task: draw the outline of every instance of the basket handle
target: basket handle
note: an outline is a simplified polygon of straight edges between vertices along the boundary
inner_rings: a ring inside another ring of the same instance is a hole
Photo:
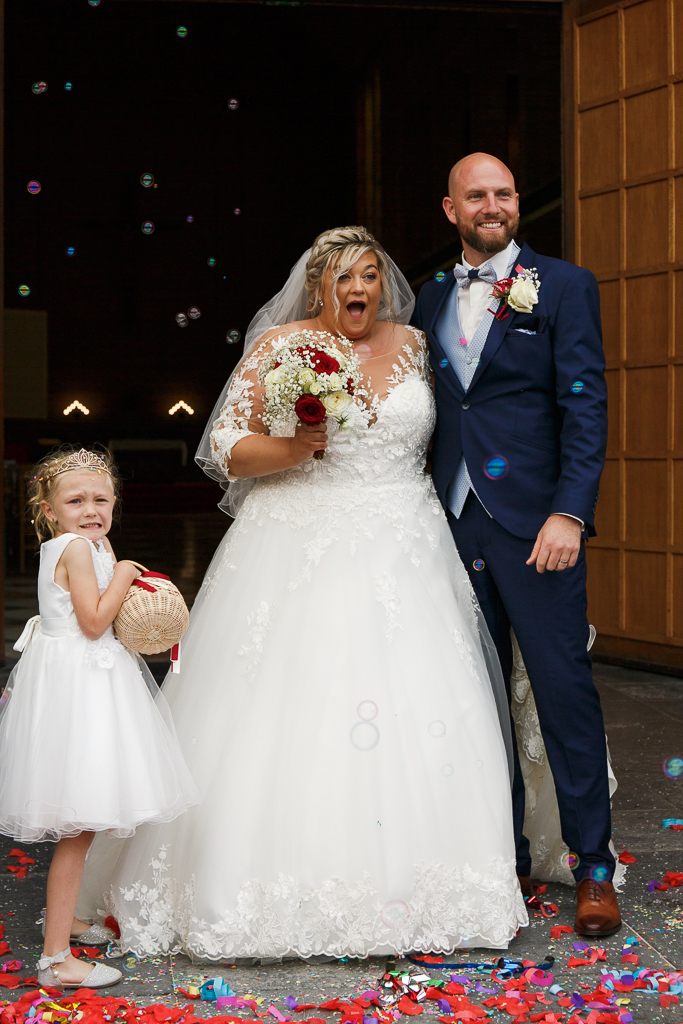
[[[128,562],[145,573],[149,571],[146,567],[139,563],[131,559],[122,559],[121,561]]]

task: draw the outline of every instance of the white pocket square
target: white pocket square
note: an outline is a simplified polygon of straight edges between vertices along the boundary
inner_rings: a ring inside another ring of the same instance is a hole
[[[537,333],[536,331],[532,330],[525,329],[519,328],[515,328],[516,332],[520,333],[524,333],[530,335],[536,335]]]

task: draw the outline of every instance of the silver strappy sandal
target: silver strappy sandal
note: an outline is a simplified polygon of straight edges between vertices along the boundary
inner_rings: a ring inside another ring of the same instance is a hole
[[[103,946],[115,941],[116,937],[113,931],[109,928],[96,923],[91,925],[86,931],[79,935],[70,934],[70,942],[85,946]],[[38,922],[41,926],[42,935],[45,936],[45,909],[43,909],[41,918]]]
[[[54,970],[54,966],[64,962],[71,953],[71,948],[66,949],[52,957],[42,956],[37,965],[38,972],[37,979],[39,987],[50,987],[62,990],[66,988],[104,988],[118,983],[122,977],[122,972],[116,969],[100,963],[93,964],[93,969],[83,980],[75,982],[63,982]]]

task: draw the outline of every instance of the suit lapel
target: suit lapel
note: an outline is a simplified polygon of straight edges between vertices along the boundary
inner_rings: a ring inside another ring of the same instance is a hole
[[[479,364],[468,390],[471,391],[476,385],[499,348],[504,336],[516,314],[513,310],[508,308],[506,317],[501,320],[494,318],[481,354]],[[517,256],[512,271],[513,275],[518,264],[525,269],[529,269],[535,265],[536,255],[525,242]]]

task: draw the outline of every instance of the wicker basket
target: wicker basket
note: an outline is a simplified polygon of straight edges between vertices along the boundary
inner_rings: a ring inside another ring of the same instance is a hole
[[[129,590],[114,621],[115,633],[126,648],[142,654],[156,654],[170,649],[180,642],[189,625],[189,612],[180,592],[167,576],[146,570],[144,566],[134,563],[137,567],[143,570],[142,576],[135,580]]]

